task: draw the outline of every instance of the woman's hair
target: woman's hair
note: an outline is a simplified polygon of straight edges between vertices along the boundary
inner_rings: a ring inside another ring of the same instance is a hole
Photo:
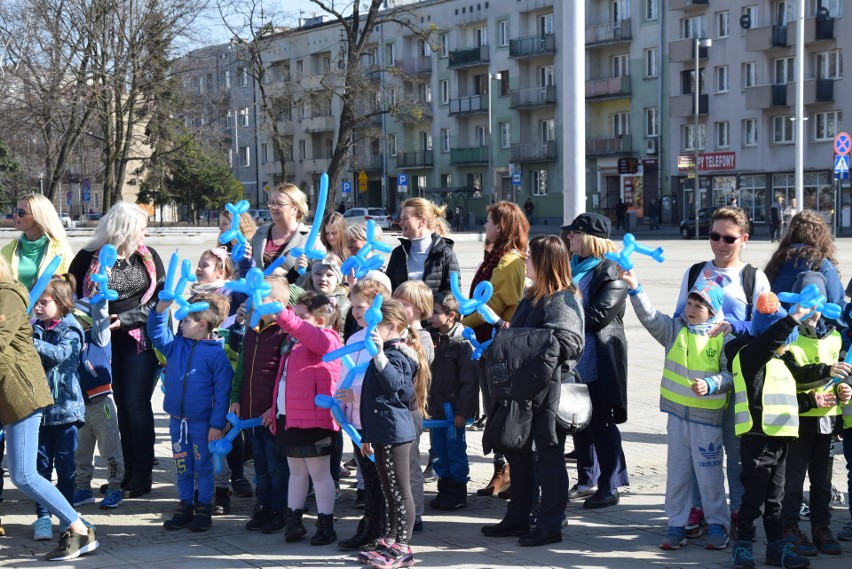
[[[609,239],[595,236],[585,233],[579,233],[582,255],[580,255],[602,259],[607,252],[618,252],[615,244]],[[563,232],[563,242],[566,248],[569,249],[569,244],[567,238],[567,232]]]
[[[525,297],[536,303],[544,297],[560,291],[567,290],[576,294],[576,288],[572,280],[572,276],[567,248],[561,238],[555,235],[538,235],[531,240],[529,246],[529,256],[535,272],[534,283],[525,290]]]
[[[494,250],[504,252],[516,250],[523,253],[527,250],[530,225],[524,213],[519,206],[514,203],[506,201],[499,201],[487,207],[487,215],[490,215],[493,222],[501,230],[493,246]]]
[[[27,203],[33,219],[40,229],[50,240],[64,244],[68,242],[67,236],[59,216],[50,200],[41,194],[27,194],[18,201]]]
[[[443,205],[439,206],[428,200],[419,197],[409,199],[402,203],[403,208],[409,207],[413,209],[415,216],[424,219],[429,230],[433,232],[437,233],[441,236],[445,236],[449,234],[449,224],[444,218],[447,206]]]
[[[323,318],[325,322],[325,326],[336,331],[340,329],[340,313],[333,301],[327,296],[321,293],[314,291],[306,291],[297,298],[296,305],[301,305],[307,308],[308,312],[315,318]]]
[[[326,250],[339,256],[340,258],[345,260],[348,256],[346,249],[347,231],[347,226],[341,213],[333,212],[326,215],[322,221],[320,232],[320,239]],[[337,234],[337,243],[335,247],[332,247],[327,240],[325,233],[330,228]]]
[[[726,206],[718,209],[712,214],[710,228],[718,220],[726,220],[736,224],[739,228],[742,234],[748,234],[750,231],[750,225],[747,214],[744,209],[733,206]]]
[[[366,232],[366,224],[355,224],[346,226],[345,233],[346,240],[351,240],[366,241],[367,237]],[[381,227],[377,225],[374,225],[374,239],[378,241],[382,240],[383,236],[383,231]]]
[[[413,305],[421,314],[421,319],[428,318],[432,312],[434,299],[432,290],[422,281],[418,280],[410,280],[404,282],[397,287],[393,294],[393,299],[403,300]]]
[[[821,216],[812,210],[805,210],[792,217],[788,229],[781,239],[777,249],[768,262],[764,271],[770,283],[775,279],[782,265],[796,257],[806,259],[810,266],[805,270],[818,270],[820,264],[826,259],[832,262],[835,266],[839,265],[835,252],[835,247],[830,230]],[[794,247],[795,244],[801,244],[805,247]]]
[[[219,327],[224,320],[229,316],[230,306],[230,298],[224,295],[213,293],[203,293],[195,296],[193,302],[206,302],[210,305],[207,309],[195,312],[190,312],[187,316],[195,321],[206,322],[208,325],[208,333]]]
[[[391,295],[390,291],[384,284],[377,280],[371,279],[360,279],[353,287],[349,294],[350,299],[356,295],[363,297],[366,300],[371,303],[377,295],[382,294],[384,299]]]
[[[6,260],[0,255],[0,282],[10,282],[15,280],[10,268]]]
[[[404,332],[406,344],[414,350],[417,355],[417,368],[412,379],[414,394],[412,402],[424,418],[428,418],[426,407],[431,379],[431,373],[417,330],[412,329],[409,325],[405,310],[401,303],[394,299],[388,299],[383,302],[381,310],[382,314],[382,322],[392,326],[399,331]]]
[[[62,317],[72,312],[75,306],[74,299],[74,295],[76,288],[76,281],[74,276],[68,273],[60,275],[54,275],[49,281],[42,295],[53,299]]]
[[[216,269],[222,268],[225,273],[225,280],[234,280],[238,276],[238,272],[230,255],[224,247],[220,247],[215,249],[209,249],[203,252],[201,257],[209,257],[213,263]]]
[[[288,197],[297,207],[297,221],[301,222],[306,218],[309,212],[307,201],[307,196],[295,185],[291,183],[284,183],[277,186],[270,192],[269,197],[270,201],[272,200],[274,195],[280,193]]]
[[[242,213],[240,216],[239,231],[249,240],[253,237],[257,229],[257,225],[251,215],[247,213]],[[231,213],[225,209],[220,212],[221,216],[230,220],[231,218]],[[233,240],[232,243],[236,241],[237,240]]]
[[[89,251],[96,251],[107,244],[112,244],[118,249],[125,248],[124,253],[128,257],[136,252],[139,244],[137,237],[147,225],[148,214],[137,205],[129,202],[119,202],[110,208],[107,212],[99,221],[92,238],[83,248]]]
[[[445,315],[449,315],[451,313],[456,313],[456,320],[460,318],[459,304],[454,295],[449,292],[434,293],[433,300],[434,305],[440,306]]]

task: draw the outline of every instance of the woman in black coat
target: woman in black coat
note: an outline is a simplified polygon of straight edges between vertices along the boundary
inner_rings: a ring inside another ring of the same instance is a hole
[[[617,425],[627,420],[627,347],[623,323],[627,293],[627,286],[618,276],[618,264],[604,258],[604,254],[614,248],[609,238],[611,226],[608,218],[595,213],[583,213],[562,230],[572,255],[571,264],[575,282],[582,294],[585,319],[586,348],[578,365],[580,380],[588,385],[593,411],[589,427],[573,435],[578,467],[578,482],[569,492],[569,499],[585,497],[584,508],[595,509],[611,506],[619,502],[618,488],[629,484],[626,462],[620,432]]]

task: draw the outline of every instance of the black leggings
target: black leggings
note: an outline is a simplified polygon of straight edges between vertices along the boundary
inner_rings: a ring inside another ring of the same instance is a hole
[[[410,484],[409,459],[410,449],[412,442],[395,445],[375,445],[376,464],[386,504],[386,515],[385,538],[401,545],[407,545],[413,530],[415,519],[415,506]]]

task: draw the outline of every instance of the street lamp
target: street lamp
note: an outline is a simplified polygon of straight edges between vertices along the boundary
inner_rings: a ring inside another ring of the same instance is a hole
[[[700,38],[696,36],[694,39],[694,58],[695,62],[694,75],[694,131],[693,135],[694,155],[694,190],[693,195],[695,215],[695,233],[696,239],[700,239],[699,220],[699,210],[700,206],[699,199],[700,195],[699,172],[699,128],[700,94],[700,71],[699,67],[700,51],[700,47],[709,48],[712,44],[712,39],[708,38]]]

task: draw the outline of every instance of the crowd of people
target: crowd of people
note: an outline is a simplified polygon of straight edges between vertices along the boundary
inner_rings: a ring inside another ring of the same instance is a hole
[[[437,494],[427,507],[449,512],[466,507],[470,469],[465,435],[469,424],[485,425],[484,450],[493,454],[494,476],[477,494],[509,499],[504,519],[481,528],[484,537],[517,537],[521,547],[561,542],[567,501],[581,499],[586,509],[615,508],[630,481],[619,426],[628,421],[627,304],[667,352],[660,387],[660,410],[668,415],[666,511],[669,528],[659,547],[671,551],[706,533],[706,549],[731,549],[736,569],[754,568],[755,521],[762,516],[767,538],[766,562],[790,568],[808,567],[807,555],[841,553],[840,540],[852,540],[852,520],[835,536],[830,528],[832,442],[841,434],[852,486],[852,367],[840,360],[848,345],[848,310],[829,228],[813,211],[798,212],[787,221],[777,249],[764,271],[741,261],[740,253],[750,237],[746,212],[732,205],[714,211],[709,236],[713,258],[686,269],[673,316],[656,311],[635,270],[626,271],[605,254],[615,251],[609,218],[593,212],[580,214],[557,235],[530,236],[531,208],[503,201],[487,207],[484,258],[469,283],[469,296],[484,281],[494,288],[485,308],[465,315],[452,291],[451,274],[460,271],[443,208],[421,197],[404,201],[399,221],[403,233],[384,266],[358,278],[341,267],[368,242],[365,225],[347,226],[339,212],[316,221],[325,257],[316,261],[290,253],[307,245],[308,198],[293,184],[282,184],[268,194],[272,222],[259,227],[244,213],[237,224],[247,243],[243,259],[232,256],[235,243],[211,243],[198,260],[188,301],[201,305],[176,323],[159,253],[145,245],[147,214],[134,204],[117,203],[101,219],[90,240],[74,255],[52,203],[39,194],[22,197],[14,214],[18,235],[0,254],[0,411],[10,479],[34,504],[33,538],[53,540],[53,515],[60,520],[58,545],[45,556],[52,561],[71,559],[99,548],[94,529],[74,509],[94,502],[107,511],[151,492],[155,461],[153,392],[161,379],[176,475],[177,509],[162,525],[166,531],[207,531],[216,515],[229,513],[231,493],[256,499],[246,530],[282,534],[288,543],[306,538],[305,516],[315,503],[315,529],[309,543],[355,552],[359,561],[381,569],[413,565],[412,535],[423,528],[424,469],[437,475]],[[343,426],[355,428],[362,440],[351,448],[358,479],[357,503],[364,513],[354,534],[340,539],[335,530],[335,506],[346,448]],[[246,296],[226,283],[274,264],[263,303],[280,302],[282,310],[255,318]],[[580,384],[592,409],[587,427],[573,432],[559,417],[566,384]],[[208,446],[228,434],[228,413],[261,423],[234,438],[226,460],[215,461]],[[815,304],[781,305],[776,293],[815,291],[840,308],[840,316]],[[98,300],[101,249],[114,245],[118,259],[107,275],[115,300]],[[496,337],[513,353],[508,364],[488,355],[473,360],[474,348]],[[810,536],[799,528],[804,480],[810,478]],[[571,436],[579,478],[571,485],[565,465],[565,442]],[[56,273],[32,300],[29,294],[56,255],[62,258]],[[107,484],[92,488],[95,449],[107,465]],[[429,431],[429,457],[419,454],[425,419],[452,423]],[[341,416],[318,404],[316,396],[330,397]],[[368,313],[378,307],[382,319],[376,327],[368,326]],[[229,212],[221,212],[220,234],[232,226]],[[323,357],[343,347],[351,354],[344,360]],[[255,476],[250,482],[243,467],[250,453]]]

